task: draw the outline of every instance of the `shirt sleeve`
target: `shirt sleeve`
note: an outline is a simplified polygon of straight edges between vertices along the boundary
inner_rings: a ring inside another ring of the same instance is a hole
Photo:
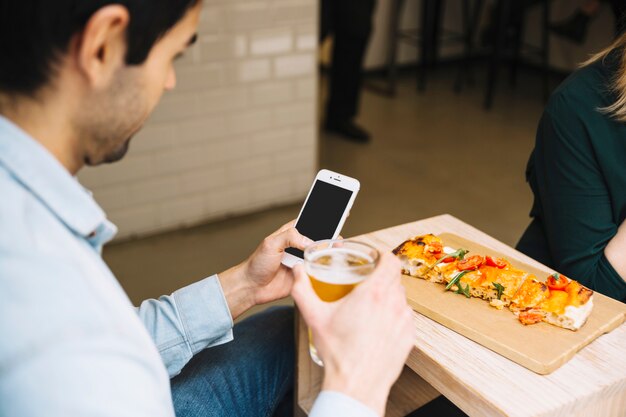
[[[217,275],[214,275],[205,279],[178,290],[169,296],[162,296],[158,300],[150,299],[143,302],[137,310],[140,317],[154,341],[166,367],[170,378],[177,375],[191,358],[197,353],[205,348],[225,343],[233,339],[232,331],[233,321]]]
[[[344,394],[333,391],[322,391],[316,400],[308,417],[332,417],[336,416],[349,417],[379,417],[375,411],[358,401]]]
[[[541,211],[549,248],[556,269],[594,290],[619,300],[626,298],[626,284],[603,254],[608,243],[617,233],[618,225],[613,215],[610,193],[604,180],[601,162],[597,160],[597,153],[592,144],[591,135],[598,135],[589,119],[593,117],[607,117],[603,115],[584,115],[573,107],[584,108],[584,103],[573,103],[565,97],[556,95],[548,106],[539,124],[537,145],[534,153],[537,189],[541,203]]]

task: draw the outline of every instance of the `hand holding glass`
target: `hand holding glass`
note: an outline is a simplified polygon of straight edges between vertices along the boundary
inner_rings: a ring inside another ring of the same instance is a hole
[[[380,255],[376,249],[367,244],[349,240],[324,240],[316,242],[305,249],[304,254],[304,266],[313,288],[318,297],[322,300],[328,302],[336,301],[348,294],[374,271]],[[323,366],[323,362],[319,356],[313,343],[311,333],[309,329],[309,349],[312,360],[318,365]]]

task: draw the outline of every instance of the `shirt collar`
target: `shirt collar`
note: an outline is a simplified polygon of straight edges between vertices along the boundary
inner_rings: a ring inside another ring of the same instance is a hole
[[[16,125],[0,115],[0,164],[4,166],[14,178],[34,195],[57,217],[70,229],[75,233],[84,237],[88,238],[101,230],[104,224],[111,224],[107,221],[103,211],[94,200],[89,192],[80,185],[76,178],[71,175],[51,153]]]

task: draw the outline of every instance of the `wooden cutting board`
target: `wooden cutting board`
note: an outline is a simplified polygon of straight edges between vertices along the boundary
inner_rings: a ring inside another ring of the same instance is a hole
[[[492,307],[484,300],[474,298],[468,299],[464,296],[448,291],[444,291],[444,286],[408,276],[403,276],[408,301],[414,310],[517,363],[539,374],[549,374],[571,359],[578,351],[603,334],[609,332],[619,326],[626,318],[626,305],[596,292],[593,298],[594,306],[593,311],[586,324],[576,332],[560,328],[544,323],[527,326],[522,325],[508,309],[498,310]],[[454,248],[465,248],[476,254],[505,257],[516,267],[532,273],[542,280],[555,271],[547,267],[536,268],[521,262],[510,256],[505,256],[496,251],[451,233],[439,234],[445,245]],[[407,237],[401,233],[390,234],[386,229],[366,235],[360,236],[356,239],[367,242],[381,250],[390,250],[401,243]]]

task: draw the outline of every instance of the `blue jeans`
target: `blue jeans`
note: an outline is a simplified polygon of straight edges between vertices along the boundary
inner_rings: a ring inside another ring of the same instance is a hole
[[[291,416],[293,412],[293,388],[295,356],[294,320],[293,307],[274,307],[250,317],[234,326],[234,340],[226,344],[206,349],[194,356],[178,375],[171,380],[172,397],[177,417],[254,417],[282,417]]]

